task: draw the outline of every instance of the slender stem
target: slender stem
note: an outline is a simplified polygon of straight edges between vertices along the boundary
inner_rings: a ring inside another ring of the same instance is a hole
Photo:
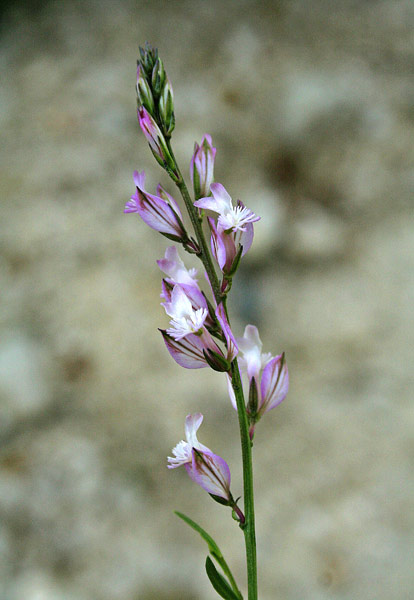
[[[237,359],[233,359],[231,366],[232,385],[236,399],[240,433],[242,456],[245,523],[241,524],[244,533],[246,553],[248,593],[248,600],[257,600],[257,567],[254,508],[252,454],[252,446],[249,434],[249,423]],[[197,211],[194,206],[176,160],[169,139],[167,144],[175,165],[179,179],[175,182],[180,191],[183,198],[199,244],[200,250],[199,256],[206,270],[217,304],[223,302],[227,317],[226,294],[222,294],[220,285]]]
[[[254,508],[253,474],[252,461],[252,447],[249,432],[249,425],[238,364],[235,358],[231,364],[232,386],[235,394],[239,423],[242,453],[243,471],[244,504],[245,514],[245,524],[243,528],[245,539],[247,570],[248,590],[248,600],[257,600],[257,567]]]

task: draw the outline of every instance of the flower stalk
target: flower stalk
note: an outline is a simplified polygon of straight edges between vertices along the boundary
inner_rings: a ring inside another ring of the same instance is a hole
[[[262,416],[283,401],[288,391],[289,377],[284,353],[275,356],[261,353],[262,344],[256,327],[247,324],[243,338],[236,338],[232,331],[226,304],[235,274],[243,257],[251,247],[254,234],[253,224],[260,219],[238,199],[235,205],[223,185],[213,181],[216,150],[210,135],[204,134],[200,145],[196,143],[189,171],[194,193],[192,200],[172,148],[171,134],[175,126],[173,89],[157,50],[147,44],[140,51],[137,73],[138,121],[155,158],[179,189],[194,231],[195,238],[189,236],[184,226],[179,206],[171,195],[159,185],[155,196],[145,190],[145,172],[134,172],[136,192],[127,203],[124,213],[137,213],[147,225],[184,248],[187,252],[196,254],[203,264],[213,297],[212,302],[200,288],[196,279],[197,269],[187,269],[175,247],[168,248],[163,259],[156,262],[166,276],[162,281],[162,305],[170,319],[170,328],[160,330],[168,351],[177,364],[188,369],[210,368],[227,376],[229,396],[238,416],[243,470],[243,493],[244,511],[239,507],[230,490],[230,468],[224,459],[199,442],[196,435],[203,419],[202,413],[188,414],[185,423],[186,441],[178,442],[168,460],[170,470],[184,465],[190,478],[202,488],[218,503],[230,508],[244,535],[247,570],[248,600],[258,600],[252,451],[255,426]],[[200,534],[207,543],[211,555],[222,569],[224,576],[219,573],[209,556],[206,561],[206,572],[214,588],[221,597],[232,600],[243,598],[230,570],[214,540],[198,525],[181,513],[175,513]],[[207,219],[211,237],[208,243],[203,228],[205,209],[217,215]],[[246,372],[250,384],[246,403],[241,374]],[[219,268],[220,278],[217,273],[214,260]]]

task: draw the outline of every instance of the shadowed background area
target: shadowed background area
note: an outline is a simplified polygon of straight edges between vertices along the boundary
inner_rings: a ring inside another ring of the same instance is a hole
[[[0,69],[1,174],[0,499],[0,598],[4,600],[207,600],[216,596],[204,574],[205,543],[172,514],[179,508],[206,528],[216,539],[244,587],[244,542],[228,510],[216,504],[181,471],[168,472],[165,457],[183,436],[185,414],[200,411],[206,416],[199,439],[227,460],[232,470],[234,496],[242,493],[237,420],[226,394],[224,377],[209,370],[190,371],[177,367],[166,351],[156,327],[167,327],[167,318],[159,304],[161,274],[154,260],[163,256],[169,241],[146,227],[137,215],[122,215],[123,208],[133,191],[132,171],[145,169],[150,190],[160,181],[179,198],[151,154],[137,124],[134,84],[138,46],[148,40],[159,49],[175,91],[176,127],[172,140],[183,171],[187,175],[194,141],[208,131],[217,147],[215,178],[261,216],[252,250],[243,262],[229,300],[235,335],[241,335],[247,321],[258,325],[266,352],[286,352],[292,380],[288,399],[258,424],[254,451],[261,600],[405,600],[414,596],[413,551],[413,447],[414,153],[414,4],[409,0],[331,2],[327,0],[116,2],[107,1],[10,3],[2,11]]]

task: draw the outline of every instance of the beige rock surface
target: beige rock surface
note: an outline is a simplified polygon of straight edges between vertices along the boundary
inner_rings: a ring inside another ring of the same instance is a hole
[[[1,185],[0,259],[1,299],[0,374],[0,599],[5,600],[204,600],[215,597],[203,571],[206,547],[172,515],[173,508],[187,513],[214,534],[241,582],[244,578],[243,539],[226,511],[217,506],[180,471],[167,472],[165,458],[182,435],[185,414],[199,410],[205,414],[202,440],[231,464],[234,492],[241,493],[237,424],[221,377],[213,372],[181,370],[168,356],[156,328],[167,324],[159,299],[160,273],[154,261],[162,256],[167,242],[122,209],[133,190],[131,171],[144,168],[153,187],[160,180],[169,185],[154,162],[136,122],[134,82],[137,47],[147,39],[159,47],[174,87],[177,123],[173,141],[185,173],[194,141],[209,131],[217,147],[216,179],[263,217],[230,299],[234,330],[240,336],[247,321],[259,326],[266,351],[287,353],[292,383],[288,400],[259,424],[255,449],[258,544],[262,600],[408,600],[414,597],[413,363],[414,329],[413,93],[414,5],[410,0],[332,3],[325,0],[93,2],[10,3],[4,10],[0,61]]]

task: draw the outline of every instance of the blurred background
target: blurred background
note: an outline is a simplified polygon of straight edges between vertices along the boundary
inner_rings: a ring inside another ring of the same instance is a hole
[[[147,40],[159,48],[175,91],[176,125],[172,140],[183,172],[187,173],[194,142],[208,131],[217,147],[215,178],[261,216],[252,250],[243,262],[229,302],[235,335],[242,335],[246,322],[258,325],[266,352],[286,351],[292,386],[287,400],[258,424],[254,451],[261,600],[407,600],[414,597],[413,545],[414,541],[413,413],[414,187],[414,5],[411,0],[330,0],[68,1],[7,3],[2,7],[0,71],[1,172],[0,501],[0,599],[5,600],[204,600],[216,597],[204,572],[206,546],[199,536],[173,516],[173,508],[189,514],[216,538],[244,589],[244,541],[228,510],[216,504],[181,471],[166,471],[166,457],[184,434],[184,415],[200,410],[205,415],[200,440],[226,459],[232,470],[234,496],[242,493],[236,417],[227,397],[224,377],[209,370],[191,371],[179,368],[167,353],[157,329],[168,324],[159,300],[161,274],[155,262],[170,244],[135,216],[122,214],[133,189],[132,171],[146,169],[149,190],[160,181],[177,194],[154,160],[137,125],[134,87],[138,49]]]

